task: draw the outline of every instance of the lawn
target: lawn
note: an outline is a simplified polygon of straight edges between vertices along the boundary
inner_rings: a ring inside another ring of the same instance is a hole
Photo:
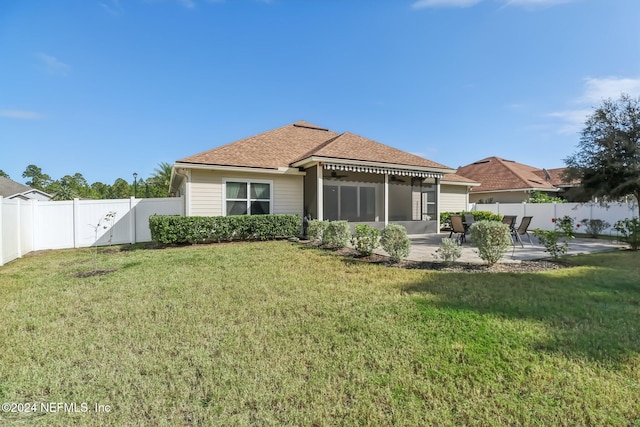
[[[106,275],[80,278],[76,275],[94,268],[90,249],[51,251],[24,257],[0,268],[0,402],[37,403],[36,410],[26,413],[0,412],[0,423],[11,425],[170,425],[603,425],[640,426],[640,253],[620,252],[570,258],[571,268],[538,273],[452,273],[400,269],[368,264],[289,242],[262,242],[158,249],[102,250],[98,257],[100,268],[116,270]],[[59,412],[45,411],[40,404],[52,404]]]

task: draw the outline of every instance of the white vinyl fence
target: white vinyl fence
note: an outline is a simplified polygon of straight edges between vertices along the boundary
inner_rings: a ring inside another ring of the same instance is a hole
[[[529,229],[532,230],[538,228],[546,230],[554,230],[554,224],[551,219],[566,216],[574,218],[576,224],[585,219],[599,219],[607,222],[612,226],[619,220],[638,216],[637,205],[632,203],[610,203],[606,205],[601,205],[597,203],[543,203],[539,204],[525,203],[470,204],[470,211],[488,211],[502,215],[517,215],[517,225],[524,216],[533,216]],[[612,227],[603,231],[603,234],[618,235]]]
[[[147,219],[152,215],[184,215],[184,198],[128,199],[102,200],[43,201],[31,200],[27,201],[14,199],[6,200],[0,197],[0,266],[35,250],[87,247],[97,245],[120,244],[152,241]],[[107,223],[104,219],[108,212],[115,212],[113,224]]]

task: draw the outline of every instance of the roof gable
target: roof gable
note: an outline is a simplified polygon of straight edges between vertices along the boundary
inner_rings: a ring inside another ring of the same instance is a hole
[[[554,191],[556,188],[543,178],[536,174],[541,169],[493,156],[459,168],[456,173],[465,177],[481,183],[479,187],[474,188],[472,191],[477,192],[522,189],[522,190],[533,189],[538,189]]]
[[[364,161],[433,168],[450,169],[449,167],[423,158],[418,156],[386,145],[378,142],[349,132],[346,132],[328,141],[324,144],[304,157],[316,156],[336,158],[340,159]]]
[[[7,197],[33,190],[32,188],[28,186],[14,181],[10,179],[4,177],[0,177],[0,196]]]
[[[300,121],[295,123],[243,139],[179,160],[182,163],[189,163],[260,168],[272,168],[287,167],[301,156],[328,140],[339,134],[304,121]]]

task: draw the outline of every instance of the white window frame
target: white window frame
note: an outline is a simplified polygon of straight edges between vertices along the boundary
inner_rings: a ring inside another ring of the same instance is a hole
[[[250,179],[242,178],[222,178],[222,212],[223,216],[227,216],[227,203],[226,188],[227,182],[232,182],[247,183],[247,215],[252,215],[251,211],[251,201],[267,201],[267,199],[251,199],[251,184],[269,184],[270,188],[269,209],[269,214],[273,214],[273,201],[274,189],[273,180]],[[233,201],[241,201],[245,199],[230,199]]]

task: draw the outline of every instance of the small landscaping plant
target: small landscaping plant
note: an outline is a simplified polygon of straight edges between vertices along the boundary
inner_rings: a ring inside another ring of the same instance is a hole
[[[379,231],[376,229],[368,225],[357,224],[351,239],[351,243],[361,256],[368,256],[372,254],[373,250],[379,246]]]
[[[492,265],[499,261],[503,257],[507,250],[512,244],[510,229],[508,225],[498,221],[477,221],[470,228],[470,232],[473,243],[478,249],[478,253],[481,259]]]
[[[617,221],[613,228],[621,234],[621,240],[629,244],[632,251],[638,250],[640,247],[640,218],[635,217],[630,219],[626,218],[622,220]]]
[[[322,243],[324,233],[329,225],[328,221],[315,220],[311,220],[308,227],[307,231],[307,235],[309,240],[318,242]]]
[[[539,240],[541,244],[545,246],[545,252],[549,253],[554,259],[566,254],[568,249],[568,242],[575,238],[573,231],[573,218],[566,215],[561,218],[552,218],[552,222],[556,225],[554,230],[548,230],[536,229],[533,233]],[[561,237],[564,239],[560,242]]]
[[[411,243],[407,235],[406,228],[400,225],[394,224],[390,224],[382,231],[381,236],[380,243],[382,247],[390,256],[393,262],[397,262],[408,257]]]
[[[434,256],[437,259],[441,259],[447,266],[452,265],[457,259],[461,257],[462,252],[462,248],[458,243],[456,239],[448,238],[442,238],[441,243]]]
[[[581,223],[584,225],[586,234],[592,237],[598,237],[604,230],[610,228],[611,224],[605,221],[598,219],[582,219]]]
[[[326,229],[323,234],[322,243],[330,247],[337,248],[341,248],[347,246],[348,243],[351,236],[350,228],[347,221],[330,221]]]

